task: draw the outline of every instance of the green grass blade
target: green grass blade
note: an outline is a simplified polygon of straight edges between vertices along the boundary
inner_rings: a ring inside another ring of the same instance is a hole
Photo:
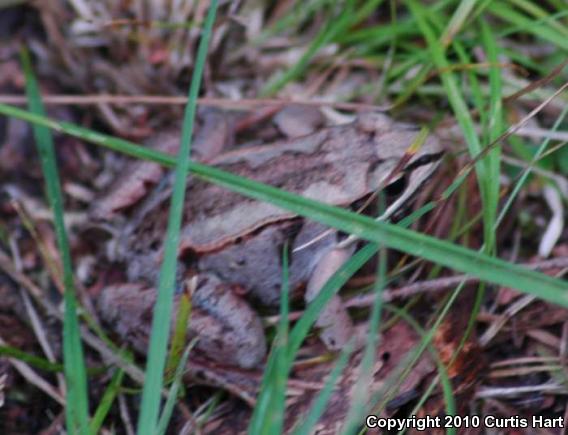
[[[517,26],[517,30],[530,33],[536,37],[548,41],[565,51],[568,50],[568,40],[565,35],[560,33],[552,26],[548,25],[545,21],[539,22],[520,13],[512,9],[504,2],[494,2],[489,3],[487,10],[492,14],[507,22]]]
[[[257,46],[261,44],[269,38],[283,31],[296,28],[308,19],[316,14],[324,11],[326,7],[333,6],[333,3],[337,0],[317,0],[304,3],[297,3],[292,6],[287,14],[276,21],[269,27],[263,30],[261,34],[252,41],[252,44]]]
[[[337,292],[377,251],[377,245],[372,243],[365,246],[357,252],[335,272],[322,288],[316,298],[310,302],[303,315],[296,323],[290,334],[289,351],[288,357],[291,363],[294,359],[304,339],[313,325],[322,309]]]
[[[86,433],[88,426],[88,400],[86,370],[77,315],[77,304],[70,250],[64,222],[63,209],[63,200],[51,132],[47,127],[35,124],[33,130],[45,180],[48,200],[54,215],[54,224],[57,243],[61,257],[63,268],[64,297],[65,307],[63,329],[63,343],[64,369],[67,391],[66,421],[67,429],[70,433]],[[26,80],[26,90],[30,111],[43,117],[45,113],[36,79],[33,73],[30,58],[26,50],[21,52],[21,60]]]
[[[287,83],[301,75],[306,69],[310,61],[321,48],[326,44],[330,42],[340,35],[347,33],[347,29],[363,19],[377,8],[383,0],[369,0],[365,6],[355,11],[351,0],[347,4],[341,11],[336,19],[330,20],[328,25],[324,26],[315,37],[305,52],[295,65],[268,82],[259,94],[262,97],[269,96],[277,92],[284,87]]]
[[[390,400],[396,395],[396,391],[410,372],[412,368],[418,361],[423,352],[430,347],[435,334],[463,287],[459,286],[451,295],[443,307],[431,328],[423,335],[421,340],[415,348],[408,352],[399,364],[387,378],[384,382],[384,386],[373,394],[369,403],[373,414],[381,414]],[[453,409],[453,402],[446,403],[450,410]]]
[[[333,389],[339,379],[339,377],[346,367],[353,350],[353,346],[350,341],[341,352],[333,369],[327,378],[324,386],[314,401],[312,407],[302,423],[297,426],[292,433],[295,435],[309,435],[314,433],[314,428],[318,421],[325,411],[325,408],[331,397],[333,392]]]
[[[568,284],[563,281],[474,251],[460,246],[384,222],[377,222],[371,218],[319,202],[225,172],[219,169],[190,161],[189,168],[194,175],[242,194],[246,196],[270,203],[370,241],[383,244],[387,247],[411,254],[498,285],[508,286],[563,306],[568,306]],[[176,158],[169,155],[148,149],[127,141],[100,134],[69,123],[54,121],[11,106],[0,104],[1,113],[51,128],[138,158],[148,159],[169,166],[175,166]]]
[[[414,0],[406,0],[427,42],[434,63],[439,70],[441,79],[454,113],[462,131],[472,157],[477,156],[481,151],[481,144],[475,130],[475,126],[455,74],[451,72],[451,65],[446,57],[444,48],[439,42],[434,30],[429,23],[429,13],[422,5]],[[499,166],[491,163],[491,158],[487,156],[476,163],[475,167],[478,183],[482,198],[484,218],[484,235],[487,246],[493,246],[494,234],[492,230],[495,219],[497,203],[495,195],[491,194],[498,182],[493,176],[493,170]],[[458,43],[457,44],[457,51],[466,54]],[[498,158],[498,154],[493,153],[493,158]],[[495,98],[502,98],[500,94]],[[482,96],[477,96],[479,101]],[[493,80],[493,83],[501,83]]]
[[[377,251],[376,245],[370,244],[359,251],[339,268],[336,272],[326,283],[322,288],[316,298],[309,304],[301,318],[297,322],[290,334],[290,338],[287,350],[287,360],[284,366],[288,372],[303,341],[322,310],[330,300],[352,275],[358,271]],[[264,372],[261,390],[254,412],[253,419],[254,423],[250,423],[249,434],[256,434],[261,433],[261,425],[256,414],[261,415],[265,415],[269,414],[271,407],[270,397],[275,393],[274,385],[270,380],[277,375],[276,371],[277,359],[273,353],[270,357]]]
[[[217,8],[217,0],[213,0],[210,5],[199,46],[184,117],[182,136],[177,162],[164,249],[164,258],[160,269],[157,300],[154,309],[145,380],[142,397],[141,409],[137,428],[139,435],[153,435],[157,425],[164,371],[171,320],[177,261],[177,253],[184,201],[192,134],[199,90],[209,42]]]
[[[456,405],[451,382],[449,378],[448,372],[444,364],[440,359],[439,355],[435,348],[428,343],[427,348],[437,367],[439,380],[441,385],[444,398],[446,415],[456,415]],[[421,338],[421,342],[426,339],[426,333],[420,325],[405,310],[386,304],[385,309],[391,312],[405,321],[418,333]],[[410,415],[417,415],[419,411],[430,396],[438,382],[435,378],[425,391],[410,413]],[[446,433],[449,435],[456,433],[456,428],[448,428]],[[398,433],[404,433],[403,430]]]
[[[441,42],[443,46],[448,46],[456,35],[459,33],[467,19],[469,18],[472,11],[478,0],[462,0],[459,4],[448,24],[441,37]]]
[[[178,394],[182,386],[184,372],[190,353],[196,342],[196,340],[192,340],[186,348],[180,358],[178,366],[176,368],[172,384],[169,393],[156,429],[156,434],[159,435],[165,434],[172,415],[174,407],[178,397]]]
[[[439,42],[427,19],[427,12],[424,7],[414,0],[407,0],[410,9],[416,19],[418,26],[421,30],[427,42],[433,62],[440,71],[440,76],[456,118],[463,132],[470,151],[470,155],[476,155],[482,150],[467,106],[464,100],[457,80],[455,76],[451,71],[451,65],[446,58],[443,47]],[[484,167],[478,164],[480,174],[478,175],[481,179],[484,174]]]
[[[282,280],[280,310],[280,317],[275,344],[275,365],[274,376],[272,380],[273,386],[273,392],[269,409],[269,415],[264,418],[268,420],[267,426],[268,430],[262,432],[266,434],[279,433],[283,431],[285,408],[287,382],[292,364],[288,360],[289,326],[289,297],[290,293],[289,280],[289,252],[288,245],[284,244],[283,248],[282,263]]]
[[[289,309],[289,288],[288,247],[285,243],[283,248],[282,265],[282,284],[280,314],[280,320],[278,324],[277,333],[266,369],[263,375],[263,380],[255,408],[248,429],[248,434],[263,434],[282,433],[285,409],[286,387],[292,361],[288,361]]]
[[[338,16],[337,22],[332,21],[329,25],[321,29],[305,52],[294,66],[286,70],[284,73],[276,75],[273,79],[270,79],[263,89],[260,90],[259,97],[266,97],[272,95],[280,90],[289,82],[297,77],[304,72],[310,61],[318,51],[334,37],[338,32],[349,24],[350,20],[347,14]]]
[[[423,258],[496,284],[509,286],[568,307],[568,295],[565,291],[568,287],[566,282],[524,268],[435,238],[383,222],[378,222],[366,216],[358,215],[344,209],[325,204],[227,173],[216,168],[192,164],[194,173],[199,175],[204,179],[226,187],[232,190],[279,206],[367,240]]]
[[[368,329],[366,343],[362,360],[360,366],[359,376],[353,390],[351,402],[342,433],[347,435],[355,433],[365,416],[367,404],[370,392],[369,387],[372,383],[376,354],[383,301],[382,293],[385,287],[387,280],[387,262],[386,249],[379,249],[377,264],[377,271],[375,281],[373,288],[375,295],[368,324]],[[378,205],[379,215],[383,214],[386,207],[384,195],[379,194],[378,201]],[[423,142],[426,138],[427,130],[423,129],[421,133],[425,135],[422,139]],[[381,248],[381,244],[377,247]]]
[[[359,251],[340,267],[336,272],[326,283],[322,288],[317,296],[308,306],[301,317],[296,323],[290,334],[290,338],[287,350],[287,357],[286,368],[289,370],[302,343],[322,310],[342,286],[376,253],[377,249],[375,244],[369,244]],[[276,370],[276,359],[271,355],[266,366],[260,393],[254,412],[263,415],[267,414],[270,407],[270,398],[273,393],[273,385],[270,381]],[[249,427],[249,434],[255,434],[259,433],[260,425],[256,423]]]
[[[179,365],[187,340],[187,334],[192,305],[190,296],[184,291],[179,298],[174,331],[172,335],[169,357],[166,366],[165,376],[168,382],[170,377],[174,374],[176,369]]]
[[[53,363],[48,360],[29,353],[25,352],[20,349],[11,346],[5,345],[0,345],[0,356],[5,357],[13,358],[23,362],[39,369],[50,372],[62,372],[64,369],[62,364]]]
[[[502,98],[503,92],[501,74],[501,70],[498,66],[499,58],[499,50],[490,26],[484,20],[480,20],[482,40],[486,49],[488,60],[490,65],[489,70],[489,83],[490,87],[489,100],[489,113],[487,129],[488,132],[487,143],[491,143],[499,137],[504,130]],[[486,182],[487,203],[484,221],[485,226],[489,228],[487,232],[492,235],[489,239],[486,238],[487,253],[495,253],[496,245],[495,233],[493,230],[497,217],[497,212],[499,200],[499,190],[501,147],[493,147],[486,157],[488,171],[488,178]]]
[[[551,140],[549,137],[544,139],[529,163],[527,167],[523,170],[501,211],[496,222],[494,229],[496,232],[498,227],[505,217],[507,212],[511,207],[515,199],[531,173],[533,168],[537,163],[539,159],[546,150]],[[568,105],[566,105],[559,116],[554,123],[550,130],[553,132],[557,131],[564,121],[568,113]]]
[[[103,423],[115,400],[120,390],[120,388],[125,372],[119,369],[115,371],[115,372],[95,412],[89,426],[89,434],[94,435],[99,434]]]
[[[527,0],[509,0],[509,3],[511,3],[538,20],[545,21],[549,20],[547,24],[566,37],[568,37],[568,28],[562,24],[553,20],[550,20],[551,16],[546,10],[538,6],[538,3],[533,1]],[[560,9],[565,9],[565,5]]]

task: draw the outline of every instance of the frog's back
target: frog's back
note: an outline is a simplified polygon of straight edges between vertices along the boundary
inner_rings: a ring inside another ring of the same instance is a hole
[[[331,205],[346,206],[374,191],[396,166],[418,133],[417,129],[393,122],[383,115],[361,116],[355,123],[323,129],[315,133],[296,139],[224,153],[210,163],[222,170]],[[265,202],[257,201],[208,182],[192,178],[188,185],[180,243],[182,251],[192,250],[198,254],[215,251],[271,223],[287,220],[297,215]],[[167,220],[166,205],[156,212],[162,216],[149,217],[144,225],[152,227],[150,232],[164,237]],[[431,136],[423,145],[424,153],[435,155],[439,150],[439,142]],[[137,252],[147,251],[152,242],[134,236]],[[417,155],[410,159],[410,165],[421,157]]]
[[[373,144],[373,138],[359,131],[351,125],[332,127],[298,139],[224,154],[212,162],[217,168],[309,198],[334,205],[347,205],[368,193],[368,172],[378,160]],[[185,212],[186,220],[182,231],[181,248],[202,252],[219,249],[232,241],[270,223],[293,218],[294,214],[265,202],[256,201],[218,186],[198,180],[193,180],[188,187]]]

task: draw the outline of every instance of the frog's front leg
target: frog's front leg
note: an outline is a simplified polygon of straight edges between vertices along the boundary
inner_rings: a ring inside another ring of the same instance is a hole
[[[247,368],[258,366],[266,354],[266,345],[263,327],[259,317],[248,304],[233,292],[229,286],[221,281],[214,274],[201,274],[191,279],[196,281],[190,286],[195,287],[192,298],[193,308],[188,327],[188,337],[198,337],[196,347],[209,358],[223,364]],[[139,352],[144,353],[147,348],[150,334],[153,309],[156,299],[156,289],[137,283],[106,287],[98,298],[97,303],[102,319],[111,326],[113,330]],[[178,310],[179,296],[176,296],[173,313],[172,332],[175,324],[175,317]]]
[[[315,325],[320,329],[320,337],[328,349],[333,350],[338,350],[344,347],[351,338],[357,335],[355,328],[351,319],[339,296],[335,294],[320,313]],[[344,248],[337,247],[330,250],[320,259],[314,269],[308,282],[305,297],[306,303],[309,303],[317,297],[323,287],[336,271],[351,257],[353,250],[348,247]]]

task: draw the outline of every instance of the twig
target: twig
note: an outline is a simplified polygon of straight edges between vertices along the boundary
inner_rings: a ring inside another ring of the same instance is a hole
[[[118,397],[120,415],[124,425],[125,430],[128,435],[134,435],[135,433],[132,422],[124,395],[120,394]]]
[[[92,94],[90,95],[46,95],[42,98],[45,105],[73,105],[77,106],[107,104],[122,105],[138,104],[161,105],[185,105],[188,98],[184,96],[124,95]],[[300,104],[311,106],[327,106],[347,110],[387,111],[387,107],[360,103],[335,102],[320,100],[286,99],[242,99],[236,100],[206,97],[198,99],[198,104],[202,106],[219,107],[227,109],[249,109],[261,106],[274,105]],[[26,96],[20,95],[0,95],[0,103],[22,106],[27,104]]]
[[[483,399],[493,397],[516,397],[523,394],[536,392],[545,393],[550,393],[567,394],[568,390],[562,385],[546,383],[548,384],[545,384],[529,386],[509,387],[502,387],[482,388],[478,390],[475,396],[476,399]]]
[[[25,363],[15,358],[7,358],[10,362],[19,373],[31,384],[35,386],[59,403],[60,405],[65,406],[66,404],[65,398],[51,385],[40,376]],[[0,345],[6,346],[7,344],[1,336],[0,339]]]
[[[390,302],[394,300],[407,298],[424,293],[436,293],[440,292],[464,282],[467,284],[479,282],[478,278],[465,275],[460,275],[456,276],[441,278],[424,281],[395,289],[385,289],[383,292],[383,301]],[[568,257],[561,257],[540,262],[521,265],[532,270],[545,270],[568,267]],[[371,295],[357,296],[346,302],[345,306],[350,308],[359,307],[365,307],[369,306],[373,303],[375,296]]]

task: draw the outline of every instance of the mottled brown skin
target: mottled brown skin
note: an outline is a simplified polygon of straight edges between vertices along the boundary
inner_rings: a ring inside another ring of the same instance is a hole
[[[347,206],[373,192],[387,180],[407,152],[418,132],[413,126],[395,123],[381,114],[362,114],[354,123],[328,128],[297,139],[225,153],[209,161],[217,168],[332,205]],[[212,274],[230,283],[244,287],[258,300],[270,305],[278,304],[280,287],[282,245],[288,240],[293,248],[301,246],[326,230],[322,225],[306,221],[287,211],[269,204],[250,199],[221,187],[195,179],[189,179],[180,244],[183,263],[189,274]],[[125,228],[118,244],[118,259],[126,263],[130,281],[143,281],[150,285],[154,283],[161,258],[161,248],[167,222],[167,194],[162,201],[154,201]],[[336,233],[331,233],[306,248],[294,253],[291,259],[290,280],[292,289],[304,286],[322,259],[327,258],[336,245]],[[437,140],[431,136],[407,163],[413,169],[407,176],[407,185],[401,197],[405,201],[425,180],[435,168],[441,150]],[[225,356],[211,355],[214,359],[249,367],[257,364],[261,360],[229,361]],[[234,314],[219,312],[204,298],[196,298],[220,319]],[[259,343],[263,332],[259,322],[257,328],[246,327],[255,338],[247,342]],[[236,325],[228,320],[224,340],[233,340],[230,330]],[[333,316],[342,317],[337,300]],[[251,352],[257,355],[263,354],[265,346]],[[120,298],[107,298],[120,306]]]

